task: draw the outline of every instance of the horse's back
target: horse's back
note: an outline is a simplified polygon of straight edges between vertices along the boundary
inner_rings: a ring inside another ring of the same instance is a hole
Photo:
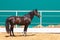
[[[19,16],[12,16],[8,18],[8,20],[9,22],[14,24],[18,24],[22,22],[23,22],[24,18]]]
[[[12,19],[21,18],[23,17],[17,16],[11,16],[6,19]]]

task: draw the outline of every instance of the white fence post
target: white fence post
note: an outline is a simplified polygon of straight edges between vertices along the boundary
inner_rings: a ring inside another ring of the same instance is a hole
[[[42,11],[40,11],[40,26],[42,26]]]
[[[16,10],[16,12],[16,17],[18,14]],[[16,27],[17,29],[17,24]]]
[[[18,14],[16,10],[16,12],[16,17]]]

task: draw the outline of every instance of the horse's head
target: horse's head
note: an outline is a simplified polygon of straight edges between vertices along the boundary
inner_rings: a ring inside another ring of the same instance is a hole
[[[37,10],[36,8],[33,12],[34,12],[34,15],[40,18],[40,15],[38,11]]]

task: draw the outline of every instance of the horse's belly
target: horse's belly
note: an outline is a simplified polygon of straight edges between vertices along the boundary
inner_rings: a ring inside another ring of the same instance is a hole
[[[18,24],[21,22],[17,20],[15,23]]]

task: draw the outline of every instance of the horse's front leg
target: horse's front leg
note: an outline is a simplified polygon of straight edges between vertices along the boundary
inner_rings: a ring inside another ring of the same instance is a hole
[[[24,30],[24,34],[22,35],[26,36],[26,32],[27,32],[28,25],[25,25]]]

